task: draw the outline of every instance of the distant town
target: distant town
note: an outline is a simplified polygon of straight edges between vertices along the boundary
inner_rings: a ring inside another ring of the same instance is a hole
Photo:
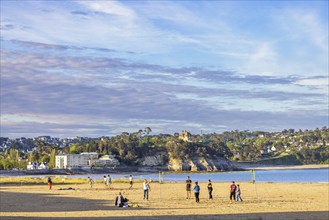
[[[32,138],[23,137],[12,139],[0,136],[0,169],[18,169],[23,170],[52,169],[63,169],[82,168],[87,169],[103,167],[116,167],[125,166],[163,168],[170,170],[205,170],[209,171],[228,170],[234,168],[230,161],[276,164],[292,164],[329,163],[329,129],[325,127],[312,130],[303,130],[286,129],[281,132],[243,131],[228,131],[221,134],[201,134],[193,135],[186,130],[173,134],[162,134],[152,135],[152,129],[148,127],[132,133],[124,132],[119,135],[112,137],[105,136],[96,138],[81,137],[61,138],[56,138],[49,136],[40,136]]]

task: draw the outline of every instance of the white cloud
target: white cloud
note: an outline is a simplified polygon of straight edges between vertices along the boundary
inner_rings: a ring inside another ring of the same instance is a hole
[[[328,24],[324,23],[319,17],[317,13],[311,9],[306,9],[298,8],[292,9],[290,8],[280,13],[276,19],[280,22],[281,27],[290,35],[286,36],[295,39],[302,39],[311,42],[315,46],[324,51],[328,51]]]
[[[316,78],[314,79],[303,79],[296,82],[296,84],[302,85],[313,86],[328,86],[329,82],[329,78]]]
[[[217,129],[217,125],[238,128],[263,125],[265,120],[268,126],[278,123],[281,128],[285,123],[305,126],[322,123],[327,113],[322,113],[326,103],[323,99],[328,91],[327,75],[328,55],[325,51],[327,33],[317,14],[306,9],[303,15],[288,10],[277,16],[283,16],[283,20],[277,19],[267,26],[263,23],[263,17],[257,18],[259,23],[251,25],[234,17],[239,14],[233,10],[217,16],[215,7],[209,15],[207,10],[197,10],[196,4],[189,3],[158,1],[144,2],[118,1],[80,1],[55,4],[51,1],[26,1],[34,7],[25,7],[18,4],[5,10],[1,18],[7,28],[2,30],[3,43],[2,58],[2,111],[6,127],[12,126],[13,130],[5,130],[9,133],[25,124],[24,132],[27,132],[33,123],[38,124],[40,131],[51,123],[53,127],[49,132],[65,132],[66,127],[86,133],[88,128],[95,133],[103,134],[110,128],[116,131],[132,128],[137,129],[151,125],[152,129],[160,131],[187,126],[198,130],[205,127]],[[95,47],[137,52],[118,56],[115,52],[100,52],[92,49],[84,50],[84,46],[90,48]],[[303,120],[290,121],[290,116],[302,109],[306,109],[310,111],[302,114]],[[46,43],[59,46],[51,47],[35,47],[35,43]],[[246,13],[243,18],[251,16],[249,11],[239,8],[239,13]],[[253,122],[254,118],[258,118],[259,113],[264,115],[257,122]],[[257,28],[259,24],[266,28],[260,32]],[[17,40],[24,40],[26,44],[17,44]],[[265,77],[256,75],[274,75],[278,77]],[[81,48],[79,49],[60,49],[61,45],[66,48]],[[17,39],[15,44],[7,39]],[[319,76],[311,79],[311,75]],[[209,8],[214,3],[208,3]],[[318,121],[312,119],[318,116]],[[4,4],[12,3],[7,0]],[[259,15],[255,10],[255,17]],[[274,114],[272,118],[267,114]]]
[[[113,15],[123,16],[127,18],[132,19],[135,17],[135,14],[133,10],[116,1],[110,0],[112,1],[76,1],[76,3],[86,6],[88,8],[97,12],[100,12],[108,14]]]
[[[275,58],[275,51],[274,53],[273,49],[269,43],[264,43],[260,45],[260,46],[257,50],[251,57],[251,61],[256,63],[260,62],[269,61],[273,61]]]

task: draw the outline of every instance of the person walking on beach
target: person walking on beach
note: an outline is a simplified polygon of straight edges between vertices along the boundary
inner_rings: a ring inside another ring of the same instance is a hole
[[[144,197],[143,199],[146,200],[144,199],[148,200],[149,192],[150,190],[151,192],[150,183],[151,182],[149,182],[145,179],[143,183]]]
[[[47,180],[48,183],[48,187],[50,191],[52,189],[52,185],[53,185],[51,177],[48,177],[48,182]]]
[[[233,199],[234,202],[236,199],[236,190],[237,188],[234,181],[232,181],[232,184],[230,186],[230,199],[231,203]]]
[[[186,199],[190,199],[191,197],[191,188],[192,182],[189,175],[188,177],[187,175],[186,185],[186,189],[187,195]]]
[[[90,189],[91,189],[93,185],[93,181],[94,182],[92,178],[88,177],[88,183],[90,187]]]
[[[239,184],[237,184],[236,196],[236,200],[238,203],[239,199],[242,203],[243,201],[243,199],[241,197],[241,190]]]
[[[210,178],[208,181],[208,185],[207,185],[209,196],[209,200],[212,200],[213,198],[212,193],[213,189],[212,184]]]
[[[129,182],[130,186],[129,189],[131,189],[133,185],[133,178],[131,174],[129,178]]]
[[[110,175],[109,174],[106,178],[106,185],[110,188],[111,183],[112,183]]]
[[[195,182],[195,185],[193,189],[195,196],[196,202],[199,203],[199,199],[200,187],[198,184],[198,182]]]
[[[103,179],[103,180],[105,188],[107,187],[107,178],[104,174]]]

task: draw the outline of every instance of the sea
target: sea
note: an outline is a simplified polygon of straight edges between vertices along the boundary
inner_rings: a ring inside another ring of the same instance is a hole
[[[115,173],[93,174],[73,175],[59,176],[65,178],[87,178],[88,176],[95,180],[102,180],[104,175],[110,174],[112,179],[116,179],[129,178],[129,175],[132,175],[134,179],[144,179],[156,181],[171,182],[184,182],[189,175],[192,181],[207,182],[209,179],[213,182],[228,182],[235,181],[240,182],[244,181],[267,182],[287,182],[310,183],[329,183],[329,168],[318,168],[314,169],[293,169],[263,170],[245,171],[223,172],[201,173],[170,173],[166,172],[152,173],[120,173],[122,174]],[[44,177],[48,175],[29,175],[32,177]]]

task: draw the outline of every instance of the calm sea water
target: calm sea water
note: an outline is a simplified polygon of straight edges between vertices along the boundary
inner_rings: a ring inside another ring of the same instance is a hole
[[[255,177],[257,182],[320,182],[329,183],[329,171],[328,167],[323,169],[302,169],[280,170],[261,170],[255,171]],[[206,182],[209,178],[214,182],[242,181],[250,181],[254,178],[252,173],[248,171],[243,172],[205,173],[182,173],[178,174],[166,173],[162,177],[165,182],[185,182],[187,176],[191,176],[192,181]],[[124,178],[128,178],[130,174],[115,174],[107,173],[105,174],[76,175],[67,176],[67,178],[87,178],[88,175],[95,180],[99,179],[103,179],[103,176],[109,174],[111,175],[112,179]],[[148,174],[132,173],[134,179],[147,179],[158,180],[159,178],[159,173]]]

